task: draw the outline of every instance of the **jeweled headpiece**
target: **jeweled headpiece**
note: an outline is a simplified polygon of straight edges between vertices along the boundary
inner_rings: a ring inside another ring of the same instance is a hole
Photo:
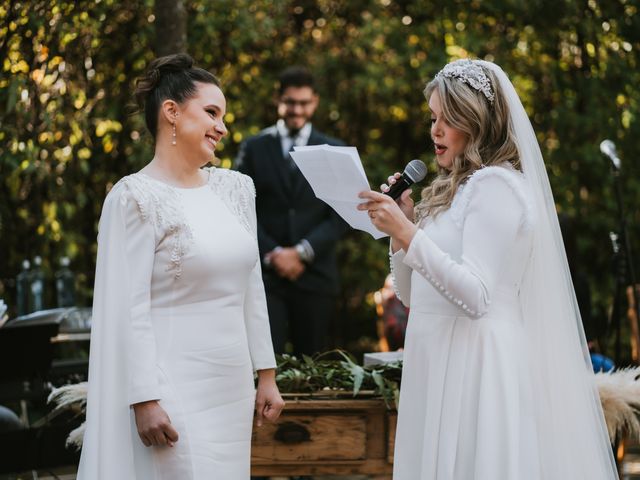
[[[456,78],[467,84],[476,90],[481,92],[492,104],[495,98],[490,80],[480,65],[475,61],[468,59],[462,59],[447,64],[435,77]]]

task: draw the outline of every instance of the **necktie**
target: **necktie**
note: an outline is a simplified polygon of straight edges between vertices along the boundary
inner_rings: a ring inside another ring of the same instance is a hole
[[[291,143],[290,147],[286,156],[289,163],[289,167],[292,171],[297,169],[297,167],[293,159],[289,153],[293,151],[294,151],[294,147],[296,146],[297,135],[294,135],[289,137],[291,141]]]

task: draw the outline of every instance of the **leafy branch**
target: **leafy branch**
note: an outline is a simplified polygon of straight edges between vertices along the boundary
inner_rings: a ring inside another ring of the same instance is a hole
[[[383,365],[364,367],[358,364],[350,354],[341,350],[335,350],[312,356],[303,355],[301,359],[287,354],[278,356],[278,371],[276,379],[279,388],[282,393],[309,393],[321,395],[336,391],[351,392],[354,398],[365,391],[372,391],[374,395],[381,395],[389,408],[396,406],[402,367],[400,362]],[[340,359],[326,359],[331,355],[337,355]]]

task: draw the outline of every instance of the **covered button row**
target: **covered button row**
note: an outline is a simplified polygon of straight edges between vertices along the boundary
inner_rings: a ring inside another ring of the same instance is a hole
[[[454,297],[444,286],[425,270],[424,266],[420,263],[416,263],[417,268],[420,273],[441,292],[443,296],[450,300],[453,304],[457,305],[470,315],[478,317],[482,315],[482,313],[475,311],[471,309],[461,300]]]

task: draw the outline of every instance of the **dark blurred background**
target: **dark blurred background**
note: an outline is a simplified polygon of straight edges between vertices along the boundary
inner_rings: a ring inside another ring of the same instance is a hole
[[[214,163],[229,169],[241,140],[275,121],[274,88],[278,73],[289,64],[306,64],[316,76],[322,102],[313,122],[322,130],[358,147],[373,188],[412,158],[422,158],[434,169],[422,87],[449,60],[469,56],[497,61],[512,78],[534,124],[546,160],[559,213],[571,219],[573,258],[592,298],[587,332],[605,347],[613,342],[607,325],[615,281],[609,232],[619,229],[610,163],[597,149],[604,137],[613,140],[623,161],[621,183],[633,248],[637,250],[640,231],[640,142],[639,103],[640,17],[637,2],[622,0],[562,0],[402,1],[380,0],[257,1],[235,0],[197,1],[4,1],[0,1],[0,297],[9,305],[9,315],[16,315],[16,278],[23,260],[41,256],[45,307],[56,306],[54,279],[61,257],[69,257],[76,289],[76,306],[91,305],[97,222],[107,189],[121,177],[140,169],[152,156],[151,141],[139,116],[131,115],[133,82],[154,56],[182,49],[221,78],[228,103],[226,121],[230,132]],[[340,245],[342,276],[341,311],[333,330],[336,344],[356,352],[375,349],[375,305],[372,293],[381,287],[387,272],[387,242],[376,242],[361,232],[351,232]]]

